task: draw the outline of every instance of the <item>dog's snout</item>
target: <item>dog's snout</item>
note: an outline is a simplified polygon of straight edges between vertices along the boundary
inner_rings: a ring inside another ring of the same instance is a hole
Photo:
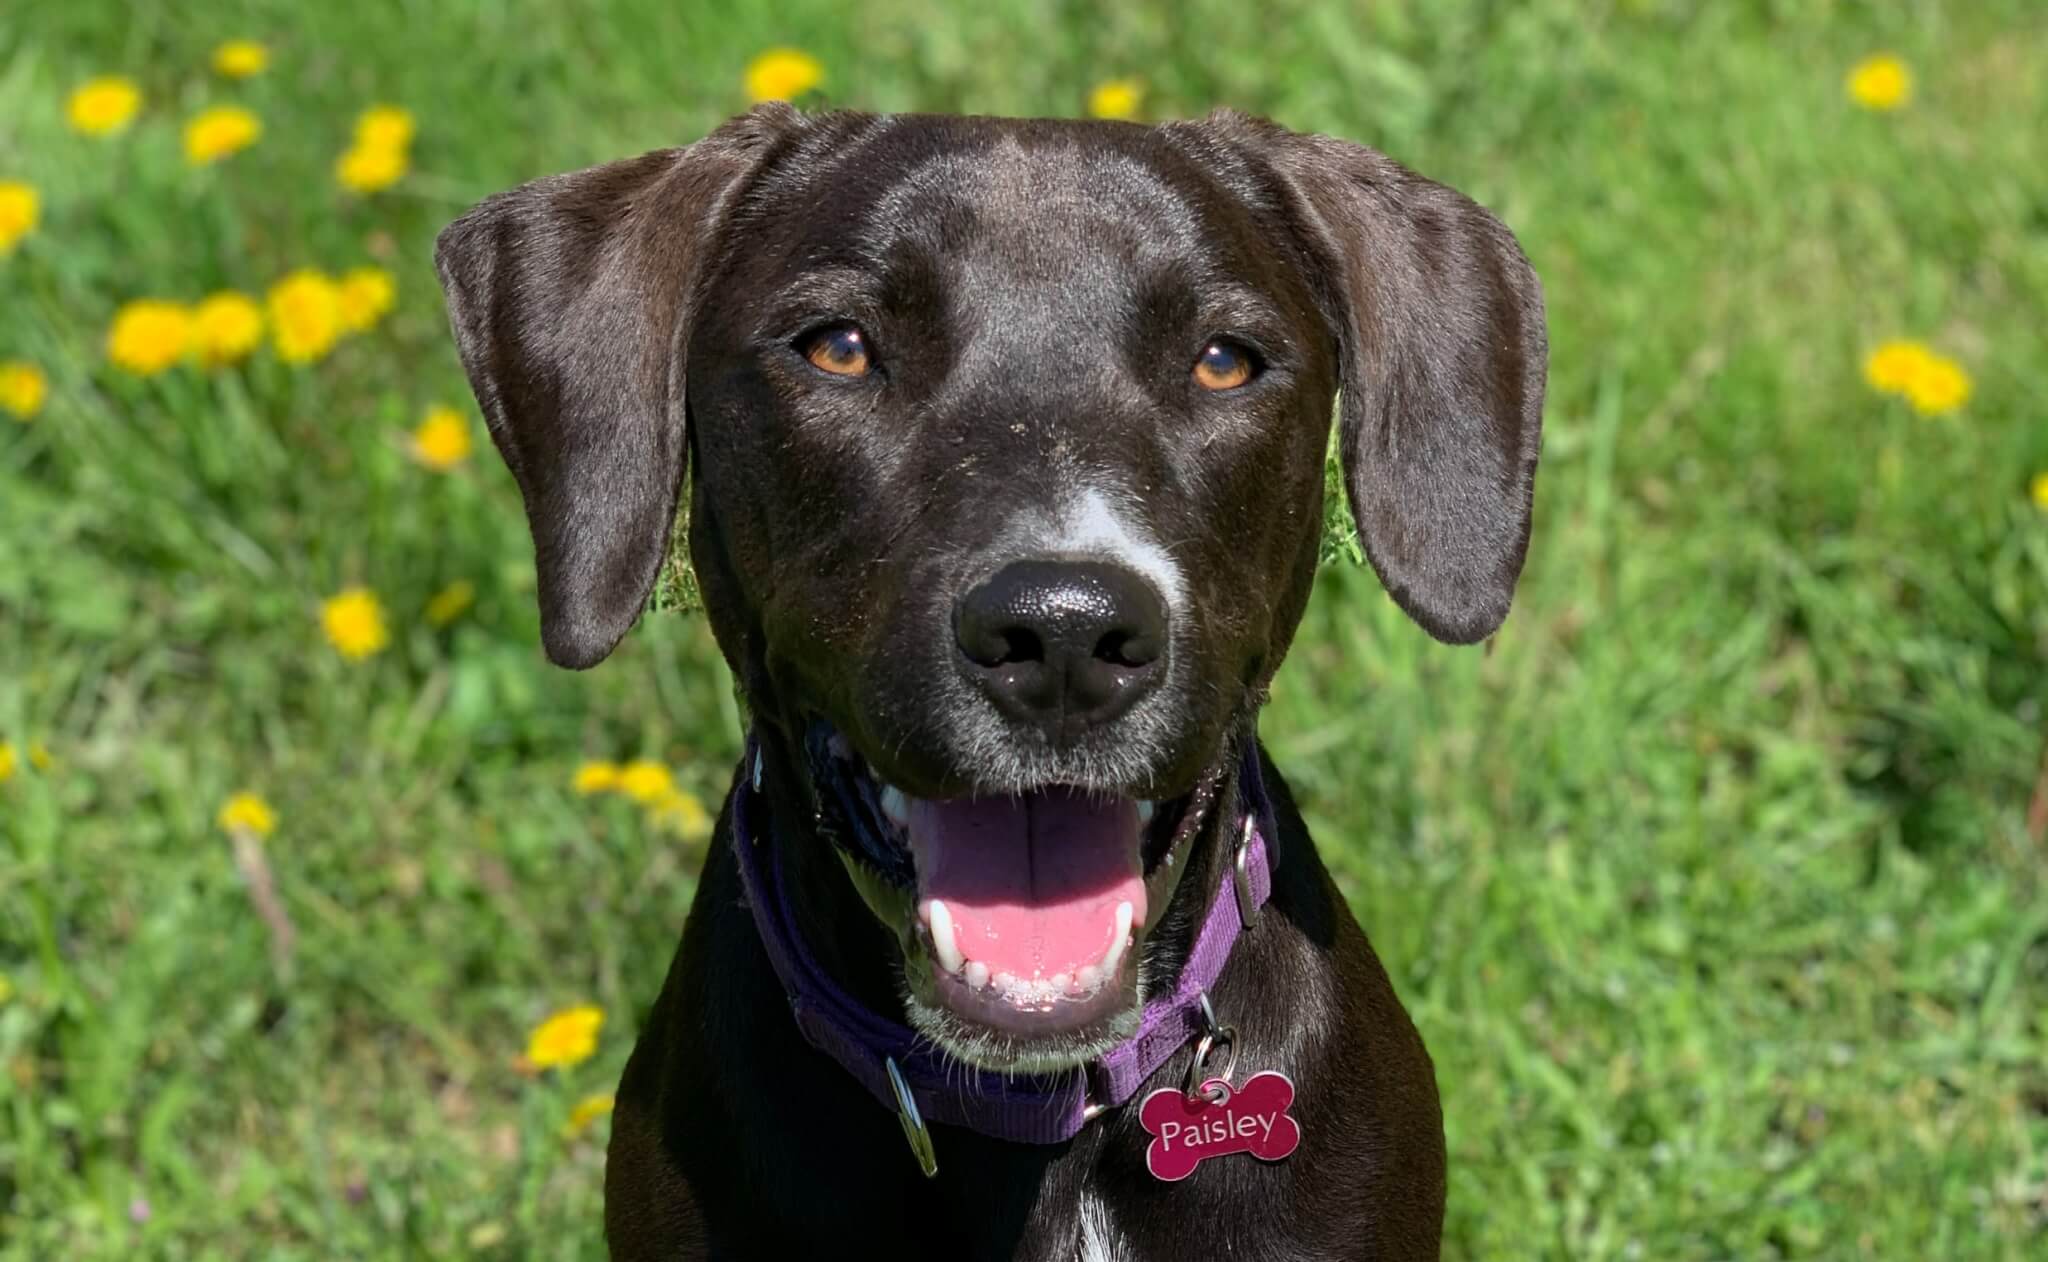
[[[1058,740],[1117,718],[1156,684],[1162,670],[1168,632],[1168,612],[1159,594],[1144,577],[1116,564],[1088,561],[1025,560],[1010,563],[960,598],[955,611],[955,634],[966,668],[1000,709],[1015,719],[1040,726]]]

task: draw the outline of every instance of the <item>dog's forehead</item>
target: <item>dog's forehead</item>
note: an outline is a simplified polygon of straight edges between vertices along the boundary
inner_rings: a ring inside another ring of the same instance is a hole
[[[1012,260],[1054,256],[1070,265],[1103,250],[1134,259],[1195,248],[1232,209],[1187,158],[1150,128],[1121,123],[900,115],[862,118],[819,130],[794,147],[758,191],[762,213],[781,222],[796,254],[808,261],[827,256],[863,258],[878,264],[905,246],[955,259],[990,250]]]

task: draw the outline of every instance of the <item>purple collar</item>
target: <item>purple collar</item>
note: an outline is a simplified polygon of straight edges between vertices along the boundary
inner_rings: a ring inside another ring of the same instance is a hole
[[[1238,786],[1242,823],[1234,831],[1233,853],[1172,992],[1146,1002],[1137,1034],[1086,1066],[1052,1075],[1010,1075],[963,1066],[913,1030],[865,1007],[830,978],[797,932],[779,850],[751,832],[750,818],[759,787],[759,749],[750,736],[745,774],[733,790],[732,833],[744,893],[769,960],[787,995],[798,1027],[812,1046],[832,1057],[884,1107],[898,1113],[928,1175],[935,1170],[922,1118],[959,1126],[1002,1140],[1045,1144],[1068,1140],[1099,1112],[1125,1104],[1182,1046],[1204,1031],[1203,1000],[1227,963],[1239,935],[1253,926],[1270,892],[1272,812],[1264,791],[1255,740],[1247,740]]]

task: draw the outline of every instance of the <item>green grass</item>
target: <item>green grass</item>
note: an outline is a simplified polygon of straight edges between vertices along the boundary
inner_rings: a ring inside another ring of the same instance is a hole
[[[430,402],[468,403],[428,263],[432,233],[471,201],[520,180],[693,137],[738,108],[745,59],[784,41],[822,58],[830,102],[880,108],[1074,114],[1097,78],[1140,73],[1155,117],[1231,105],[1370,142],[1491,204],[1517,231],[1548,285],[1554,359],[1536,538],[1513,618],[1487,652],[1430,644],[1355,565],[1328,566],[1263,728],[1436,1058],[1452,1155],[1447,1257],[1481,1259],[2032,1258],[2048,1246],[2048,843],[2025,820],[2048,725],[2048,521],[2025,487],[2048,463],[2048,24],[2029,0],[1849,6],[1812,0],[1319,4],[869,3],[113,4],[12,4],[0,20],[0,174],[41,188],[45,222],[0,269],[0,354],[46,365],[52,401],[32,426],[0,419],[0,739],[47,744],[56,761],[0,787],[0,1259],[598,1257],[602,1124],[576,1142],[557,1134],[571,1101],[612,1084],[676,943],[700,850],[567,783],[582,757],[658,756],[707,800],[721,791],[739,734],[726,678],[698,618],[655,616],[598,672],[557,673],[540,659],[525,530],[509,476],[486,452],[449,477],[414,467],[399,439]],[[319,365],[126,378],[99,351],[111,312],[128,297],[261,289],[293,267],[376,261],[399,275],[396,314]],[[1859,380],[1862,352],[1892,335],[1922,337],[1967,365],[1977,389],[1960,413],[1925,421]],[[412,175],[368,202],[341,195],[328,174],[358,108],[384,99],[419,114]],[[264,849],[297,946],[278,958],[213,814],[238,789],[265,793],[282,821]],[[582,998],[612,1013],[595,1060],[538,1082],[512,1068],[534,1021]],[[187,172],[176,146],[180,119],[218,100],[245,100],[265,118],[263,142],[216,170]],[[321,641],[318,601],[353,581],[373,586],[393,617],[391,649],[353,665]],[[104,71],[135,76],[149,105],[129,135],[95,142],[63,129],[63,94]],[[1909,110],[1870,115],[1844,99],[1846,68],[1878,48],[1903,54],[1919,77]],[[272,72],[241,86],[206,75],[212,43],[244,34],[272,43]],[[419,612],[452,579],[476,582],[477,607],[446,631]]]

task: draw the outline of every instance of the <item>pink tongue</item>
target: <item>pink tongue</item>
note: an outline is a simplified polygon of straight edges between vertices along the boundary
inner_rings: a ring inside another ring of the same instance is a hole
[[[1099,963],[1111,945],[1119,902],[1132,903],[1134,925],[1144,924],[1146,908],[1135,803],[1127,799],[1105,800],[1058,787],[1020,797],[912,802],[908,829],[921,900],[943,900],[951,916],[958,946],[967,960],[983,962],[992,974],[1009,973],[1020,979],[1047,978]]]

